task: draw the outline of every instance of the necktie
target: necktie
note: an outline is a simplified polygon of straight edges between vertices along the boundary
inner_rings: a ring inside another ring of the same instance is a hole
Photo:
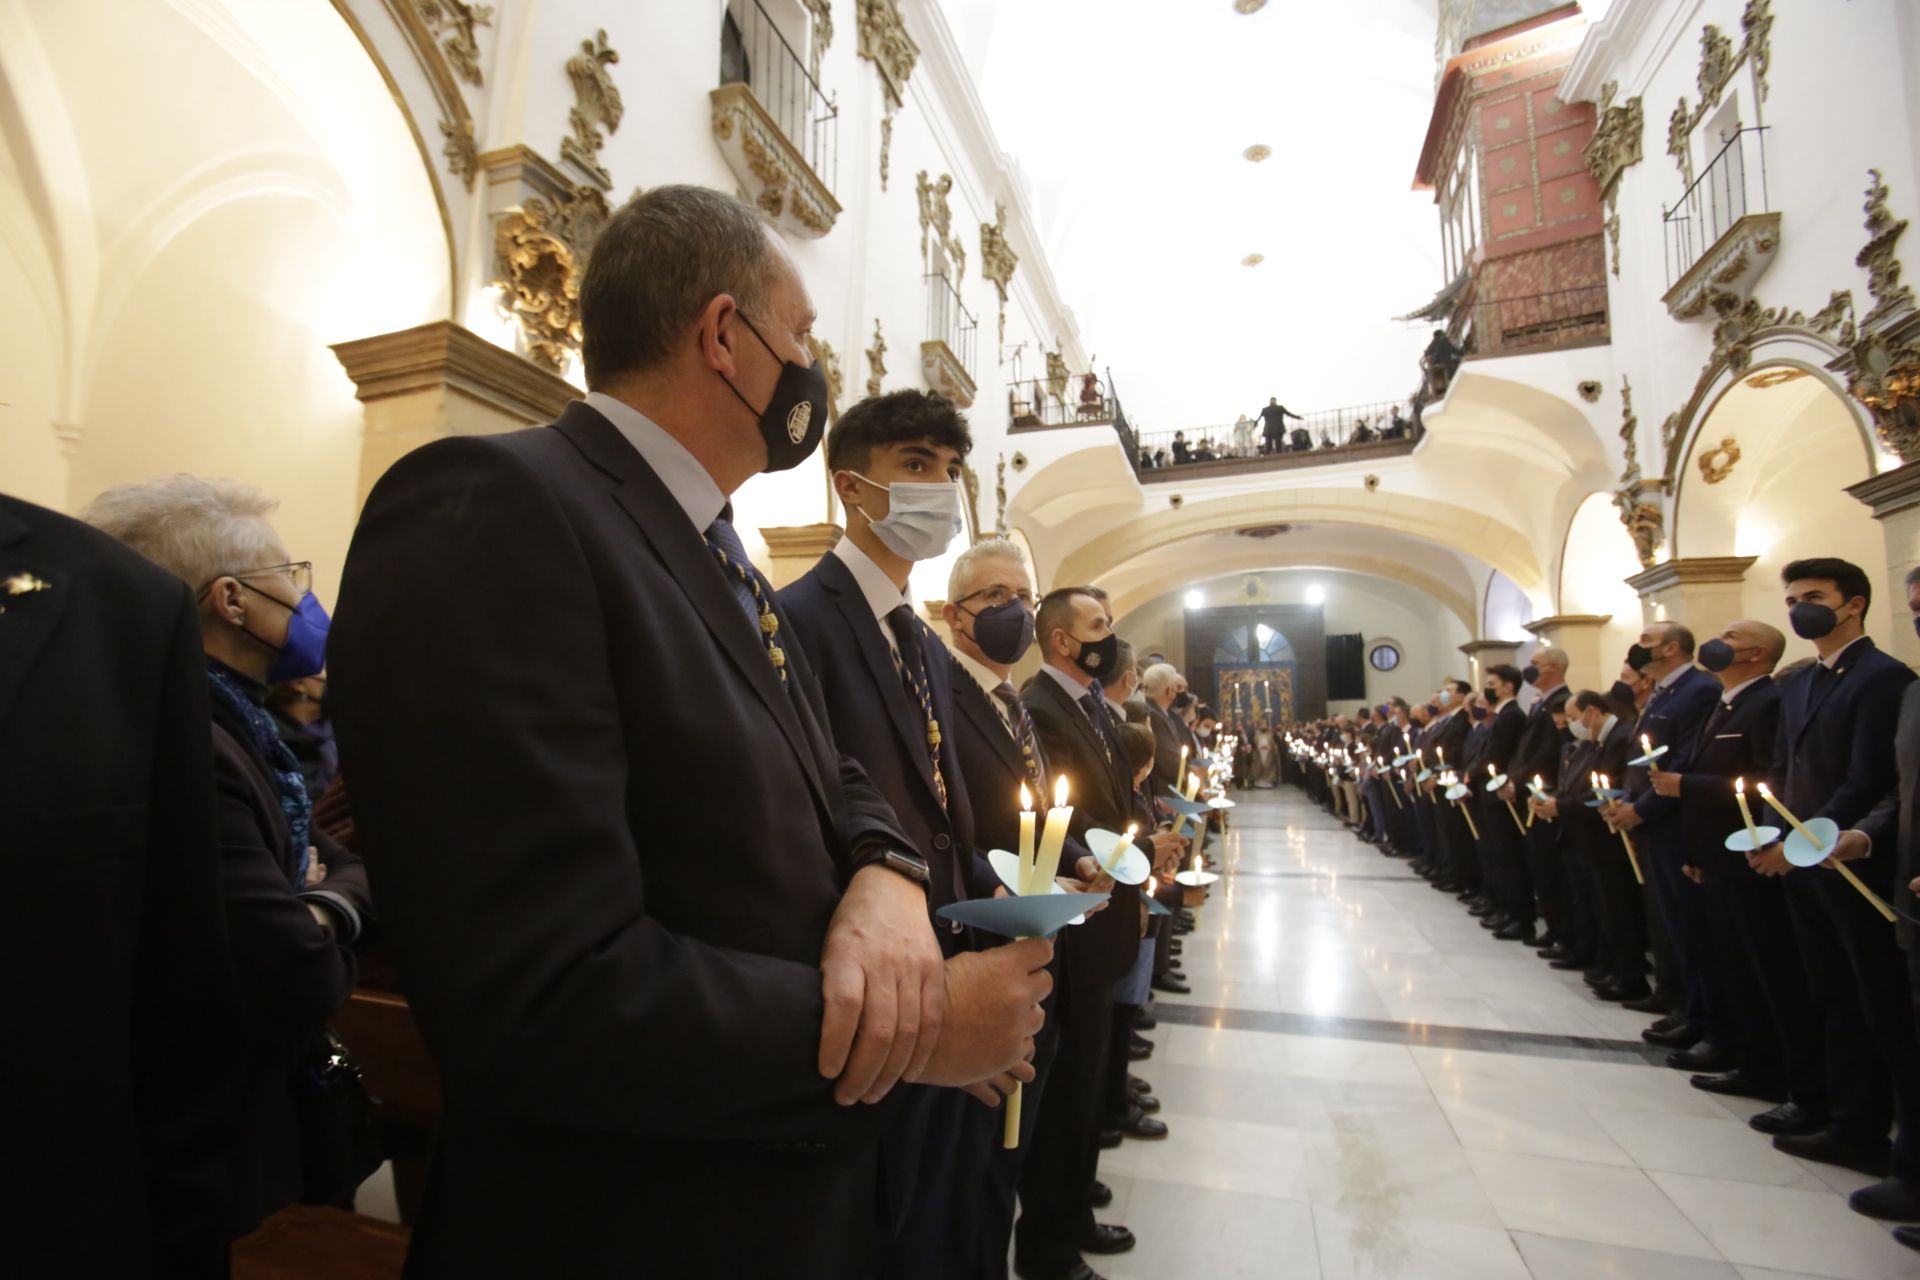
[[[1030,716],[1010,682],[1002,682],[994,691],[995,696],[1004,704],[1014,738],[1018,741],[1029,778],[1038,793],[1045,795],[1045,781],[1040,764],[1040,754]]]
[[[704,535],[706,543],[718,562],[736,599],[758,635],[784,690],[788,681],[785,655],[780,642],[779,623],[769,601],[770,591],[748,558],[743,545],[730,521],[730,505],[708,527]]]
[[[1111,764],[1114,758],[1111,732],[1108,725],[1108,718],[1100,684],[1096,681],[1080,701],[1090,720],[1096,736],[1100,742],[1107,762]]]
[[[932,703],[920,626],[909,605],[903,603],[886,614],[886,621],[898,645],[897,661],[908,696],[919,707],[925,726],[925,739],[937,793],[943,810],[947,807],[947,788],[941,768],[942,752],[942,734]]]

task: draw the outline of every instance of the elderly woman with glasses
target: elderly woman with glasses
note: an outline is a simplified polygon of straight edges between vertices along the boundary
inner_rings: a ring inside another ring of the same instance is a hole
[[[211,706],[217,826],[223,872],[229,947],[243,996],[246,1085],[238,1098],[239,1130],[230,1158],[231,1234],[235,1238],[253,1231],[265,1217],[294,1202],[338,1199],[353,1187],[324,1184],[331,1176],[302,1144],[327,1135],[314,1134],[300,1092],[330,1016],[347,1000],[356,981],[353,947],[373,924],[366,874],[358,859],[312,827],[312,804],[297,761],[282,740],[264,702],[270,684],[316,675],[323,667],[328,615],[311,593],[311,564],[292,561],[267,517],[277,503],[253,488],[233,482],[180,475],[107,490],[87,510],[86,519],[187,583],[197,597]]]

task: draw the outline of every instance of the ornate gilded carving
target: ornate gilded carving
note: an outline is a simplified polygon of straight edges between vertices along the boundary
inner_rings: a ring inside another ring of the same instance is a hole
[[[1746,379],[1746,385],[1752,388],[1762,390],[1770,389],[1811,375],[1805,369],[1782,367],[1767,370],[1753,375]]]
[[[1622,422],[1619,432],[1625,458],[1620,486],[1613,495],[1613,501],[1632,540],[1643,567],[1650,567],[1654,562],[1654,554],[1664,535],[1664,515],[1661,506],[1649,498],[1658,498],[1662,487],[1659,481],[1647,482],[1643,477],[1638,458],[1638,420],[1632,405],[1630,382],[1622,375]]]
[[[999,301],[999,342],[1004,345],[1006,310],[1010,283],[1020,260],[1005,236],[1007,210],[1004,202],[996,202],[996,222],[980,224],[981,275],[995,284]]]
[[[1675,159],[1684,183],[1690,186],[1692,182],[1692,164],[1689,141],[1693,123],[1687,100],[1683,94],[1670,117],[1666,153]]]
[[[889,108],[881,122],[881,143],[879,159],[879,170],[882,193],[887,192],[890,173],[890,151],[893,129],[893,109]]]
[[[1869,173],[1872,181],[1866,192],[1865,225],[1871,239],[1856,257],[1856,264],[1869,272],[1868,289],[1876,304],[1866,319],[1869,324],[1896,307],[1911,307],[1914,302],[1912,287],[1900,283],[1902,266],[1894,251],[1896,243],[1909,224],[1905,219],[1896,220],[1888,208],[1889,192],[1878,169],[1870,169]]]
[[[952,401],[958,407],[964,409],[972,405],[977,389],[977,385],[958,356],[942,339],[931,339],[920,343],[923,374],[930,389]]]
[[[1623,416],[1619,436],[1623,443],[1625,463],[1621,477],[1622,485],[1638,485],[1642,474],[1638,459],[1637,442],[1638,420],[1632,406],[1630,381],[1623,374],[1621,395]]]
[[[469,192],[474,189],[480,166],[473,120],[467,118],[456,123],[444,120],[438,123],[446,142],[443,151],[452,172],[461,179]]]
[[[611,212],[603,195],[596,188],[582,184],[566,199],[551,203],[537,196],[526,199],[520,209],[503,214],[496,226],[496,266],[500,273],[494,283],[503,291],[505,302],[517,318],[529,356],[539,365],[556,372],[562,371],[569,355],[578,351],[582,335],[578,306],[581,266]]]
[[[624,113],[622,99],[607,67],[619,61],[619,54],[609,46],[606,30],[598,30],[594,39],[581,41],[580,51],[566,62],[566,71],[573,83],[577,104],[568,112],[572,134],[561,142],[562,157],[578,166],[604,188],[611,189],[611,175],[598,161],[598,154],[605,144],[606,135],[616,132]]]
[[[493,6],[469,3],[465,0],[414,0],[414,7],[435,38],[448,63],[462,79],[479,88],[485,84],[478,62],[479,53],[475,28],[492,26]]]
[[[1686,153],[1688,137],[1720,101],[1733,74],[1742,64],[1751,66],[1758,100],[1764,102],[1768,94],[1767,76],[1770,69],[1770,37],[1773,20],[1769,0],[1748,0],[1741,18],[1742,40],[1736,52],[1730,38],[1713,25],[1704,26],[1701,35],[1701,62],[1695,83],[1702,100],[1690,111],[1684,95],[1670,120],[1668,152],[1677,158],[1685,181],[1692,183],[1691,163]]]
[[[887,371],[884,359],[887,346],[882,333],[881,322],[876,318],[872,345],[864,351],[870,370],[866,385],[867,397],[874,397],[881,394],[882,380]]]
[[[1869,274],[1869,290],[1875,301],[1849,351],[1829,366],[1847,377],[1849,393],[1869,410],[1882,442],[1905,462],[1920,461],[1920,312],[1916,311],[1912,287],[1900,283],[1902,265],[1893,251],[1908,223],[1894,218],[1888,206],[1889,193],[1879,170],[1869,170],[1871,182],[1866,191],[1865,226],[1870,238],[1855,260]]]
[[[943,255],[951,255],[958,251],[960,260],[964,264],[964,252],[952,234],[949,197],[954,185],[951,174],[942,174],[938,180],[930,180],[928,171],[922,169],[917,176],[917,190],[923,259],[931,269],[942,264],[929,257],[929,231],[933,232],[932,243],[940,248]]]
[[[1603,386],[1598,380],[1584,380],[1577,384],[1577,391],[1581,398],[1589,403],[1597,403],[1603,391]]]
[[[1611,272],[1616,278],[1621,275],[1621,240],[1622,220],[1614,205],[1613,197],[1609,197],[1608,203],[1609,215],[1603,223],[1609,241]]]
[[[1070,373],[1060,341],[1056,337],[1056,349],[1046,352],[1047,388],[1054,398],[1064,404]]]
[[[831,44],[834,32],[832,16],[832,0],[801,0],[812,18],[809,61],[811,74],[817,83],[820,78],[820,66],[824,54]]]
[[[1602,111],[1593,135],[1583,151],[1584,163],[1602,193],[1610,191],[1623,171],[1642,160],[1645,121],[1643,99],[1637,96],[1618,106],[1609,105]],[[1603,89],[1603,100],[1612,95]]]
[[[815,363],[821,370],[827,386],[828,402],[827,406],[829,423],[836,421],[840,412],[840,405],[844,379],[840,357],[830,343],[810,334],[806,340],[809,351]]]
[[[894,0],[857,0],[858,55],[874,63],[881,77],[887,100],[895,110],[904,104],[904,91],[921,50],[908,34]]]
[[[1749,0],[1742,16],[1743,39],[1742,52],[1751,62],[1760,100],[1764,102],[1768,94],[1767,76],[1770,69],[1770,36],[1773,19],[1770,10],[1770,0]]]
[[[1621,518],[1634,544],[1636,553],[1644,568],[1652,568],[1656,551],[1664,539],[1664,514],[1659,506],[1649,502],[1632,498],[1624,491],[1615,494],[1614,502],[1620,511]]]
[[[1698,465],[1705,483],[1709,485],[1715,485],[1725,480],[1742,456],[1735,439],[1730,436],[1722,439],[1719,445],[1698,455]]]
[[[713,129],[730,167],[748,190],[748,199],[784,229],[802,237],[817,238],[830,232],[842,208],[822,179],[804,159],[754,95],[749,85],[733,82],[711,91]]]
[[[1719,318],[1713,330],[1714,348],[1701,382],[1710,382],[1723,367],[1740,376],[1751,366],[1753,341],[1762,331],[1777,328],[1797,328],[1818,334],[1842,346],[1852,346],[1857,331],[1851,291],[1834,291],[1825,307],[1811,316],[1785,307],[1763,308],[1756,298],[1742,301],[1729,294],[1716,294],[1709,303]]]
[[[1006,481],[1007,458],[1002,454],[997,457],[996,470],[996,506],[995,533],[1001,537],[1007,536],[1006,512],[1008,497]]]
[[[966,501],[967,511],[970,521],[968,532],[971,538],[975,540],[982,536],[979,509],[980,483],[978,475],[970,463],[962,466],[962,486]]]
[[[1781,215],[1777,212],[1746,214],[1732,225],[1695,261],[1663,297],[1673,318],[1687,320],[1701,316],[1711,305],[1725,306],[1724,298],[1746,299],[1777,253],[1780,242]]]
[[[1701,59],[1696,81],[1696,85],[1701,97],[1701,112],[1719,103],[1725,83],[1732,73],[1734,63],[1734,52],[1732,40],[1721,32],[1717,26],[1710,24],[1703,28],[1700,39]]]

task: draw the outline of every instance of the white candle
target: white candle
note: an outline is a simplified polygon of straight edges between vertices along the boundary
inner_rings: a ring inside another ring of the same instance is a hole
[[[1066,802],[1069,792],[1068,778],[1064,774],[1055,781],[1055,805],[1047,811],[1046,820],[1036,857],[1036,866],[1023,894],[1051,893],[1050,885],[1057,874],[1060,856],[1073,810]]]

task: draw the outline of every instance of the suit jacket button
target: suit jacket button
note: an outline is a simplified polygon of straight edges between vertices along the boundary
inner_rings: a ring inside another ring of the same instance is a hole
[[[934,847],[939,850],[947,850],[951,845],[951,838],[947,835],[943,833],[935,835],[933,842]]]

